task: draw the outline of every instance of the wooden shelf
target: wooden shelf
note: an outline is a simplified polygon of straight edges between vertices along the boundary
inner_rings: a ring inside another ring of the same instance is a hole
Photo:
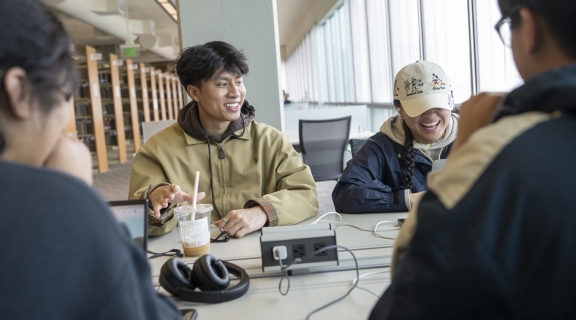
[[[115,130],[107,131],[111,133],[116,132],[116,139],[115,144],[111,137],[108,139],[109,145],[116,145],[118,148],[119,163],[121,164],[127,161],[126,144],[124,130],[124,123],[120,85],[119,69],[117,63],[114,63],[118,60],[116,54],[109,54],[109,69],[105,71],[110,73],[110,85],[112,89],[112,102],[114,106],[114,116]]]
[[[140,135],[140,120],[138,116],[138,108],[134,76],[134,70],[131,68],[132,64],[132,59],[126,59],[125,69],[128,86],[128,101],[130,105],[130,110],[129,114],[131,122],[130,130],[132,134],[132,138],[134,146],[134,150],[137,152],[141,146]]]
[[[90,98],[75,98],[74,100],[74,104],[90,104],[92,102]]]
[[[171,119],[176,118],[178,109],[176,85],[174,74],[164,74],[160,71],[141,63],[134,69],[131,59],[127,59],[122,67],[118,68],[117,57],[111,53],[109,62],[90,60],[84,62],[80,67],[83,80],[78,87],[77,97],[74,102],[70,104],[71,117],[66,132],[77,135],[93,152],[96,157],[95,162],[100,173],[108,170],[107,157],[107,151],[118,152],[119,162],[126,162],[126,142],[133,143],[136,152],[141,145],[141,121],[148,122],[152,120]],[[94,48],[86,47],[86,56],[91,57],[95,52]]]
[[[98,171],[101,172],[107,171],[108,167],[107,155],[103,125],[102,102],[101,98],[100,85],[98,75],[98,61],[88,58],[86,62],[88,78],[88,85],[90,93],[90,101],[92,117],[93,135],[87,137],[93,137],[93,146],[89,144],[89,147],[93,147],[96,154]],[[96,52],[94,48],[86,45],[86,57],[92,57]]]

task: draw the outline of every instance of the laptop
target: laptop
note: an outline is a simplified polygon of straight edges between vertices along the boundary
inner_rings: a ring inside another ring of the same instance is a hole
[[[131,236],[139,247],[142,248],[144,254],[146,255],[147,249],[147,236],[148,232],[147,228],[148,224],[148,199],[143,200],[112,201],[108,203],[112,212],[118,221],[126,226]]]

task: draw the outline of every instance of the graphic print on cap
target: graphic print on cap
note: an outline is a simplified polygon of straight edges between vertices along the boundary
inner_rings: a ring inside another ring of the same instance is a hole
[[[407,98],[409,96],[410,96],[423,93],[423,90],[418,87],[423,87],[423,83],[421,79],[412,78],[411,81],[407,80],[404,81],[405,89]]]
[[[446,88],[446,84],[444,83],[442,79],[438,78],[440,77],[434,73],[432,73],[432,89],[435,90],[441,90]]]

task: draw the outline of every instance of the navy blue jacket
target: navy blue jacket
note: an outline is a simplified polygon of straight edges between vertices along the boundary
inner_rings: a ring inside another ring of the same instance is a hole
[[[411,227],[404,226],[399,238],[411,234],[404,243],[397,243],[396,248],[403,247],[403,255],[394,253],[397,260],[391,284],[372,310],[371,319],[576,319],[576,206],[574,202],[576,174],[576,64],[539,74],[508,95],[495,123],[477,132],[458,150],[451,155],[450,162],[439,172],[428,176],[429,189],[414,212]]]
[[[404,162],[406,155],[403,145],[398,144],[382,132],[378,132],[368,140],[355,157],[348,162],[347,166],[333,191],[332,196],[336,211],[342,213],[400,212],[409,210],[406,205],[404,181],[406,169]],[[421,151],[413,148],[414,171],[411,191],[414,193],[427,190],[426,175],[431,171],[432,163]],[[451,143],[442,150],[441,159],[445,159],[451,148]]]

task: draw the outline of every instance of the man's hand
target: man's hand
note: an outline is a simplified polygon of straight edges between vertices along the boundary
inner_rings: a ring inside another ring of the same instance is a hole
[[[471,135],[477,130],[489,124],[493,118],[496,109],[502,99],[504,94],[500,93],[485,93],[485,92],[472,97],[467,101],[463,103],[460,109],[460,119],[459,119],[457,136],[454,142],[451,152],[453,152],[468,140]]]
[[[160,209],[168,207],[168,203],[178,203],[186,201],[193,201],[193,195],[186,193],[181,190],[180,186],[174,184],[170,184],[170,185],[158,187],[151,192],[148,197],[150,204],[154,211],[155,216],[160,219]],[[205,193],[200,191],[197,195],[197,200],[201,200],[205,197]]]
[[[92,185],[93,178],[92,169],[92,157],[89,150],[84,143],[80,142],[76,137],[69,137],[63,134],[59,139],[54,148],[44,163],[44,167],[58,170],[71,175],[84,181],[89,185]]]
[[[267,216],[263,209],[259,206],[255,206],[255,208],[232,210],[223,218],[215,222],[214,225],[220,228],[229,235],[239,238],[251,232],[258,230],[263,227],[267,220]]]

